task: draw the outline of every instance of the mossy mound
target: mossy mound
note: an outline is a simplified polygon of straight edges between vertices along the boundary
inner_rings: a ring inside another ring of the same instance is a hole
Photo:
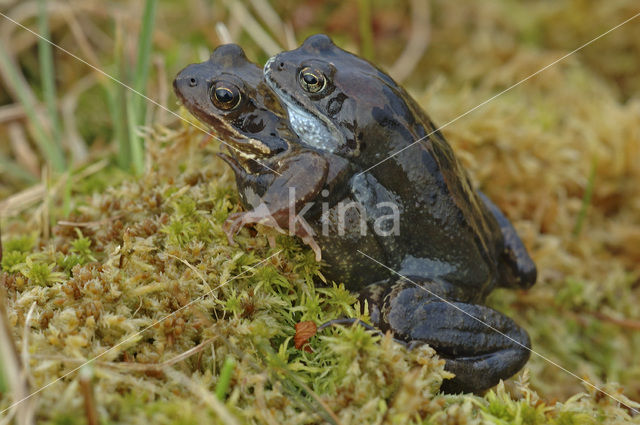
[[[8,320],[18,346],[26,349],[23,356],[30,378],[30,390],[41,388],[93,358],[97,359],[82,369],[96,398],[94,406],[104,423],[224,423],[315,423],[323,420],[344,424],[369,423],[467,423],[501,421],[508,423],[613,423],[630,415],[609,398],[588,391],[561,403],[546,402],[528,386],[528,371],[507,389],[502,385],[481,398],[473,395],[447,396],[438,393],[440,383],[448,375],[432,350],[426,346],[409,353],[388,336],[381,337],[360,327],[325,330],[311,339],[307,350],[294,348],[295,325],[305,320],[319,324],[336,317],[359,317],[356,296],[335,283],[314,286],[313,279],[321,274],[311,252],[289,237],[278,237],[276,247],[270,249],[265,232],[245,228],[237,238],[239,246],[230,246],[220,226],[238,204],[231,174],[209,149],[201,147],[202,136],[187,128],[160,142],[152,136],[147,142],[154,166],[138,181],[129,181],[92,197],[79,197],[72,218],[55,225],[48,241],[34,234],[32,222],[8,222],[1,279],[9,304]],[[40,423],[85,423],[82,374],[75,370],[23,403],[34,410]],[[220,384],[224,363],[234,360],[229,383]],[[10,389],[5,388],[1,409],[11,405]],[[222,391],[224,403],[216,402],[213,392]],[[606,389],[624,398],[614,384]]]

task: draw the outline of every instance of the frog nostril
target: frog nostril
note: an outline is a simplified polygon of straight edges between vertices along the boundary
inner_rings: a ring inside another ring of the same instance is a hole
[[[195,87],[197,84],[197,79],[192,77],[189,80],[189,84],[191,87]]]

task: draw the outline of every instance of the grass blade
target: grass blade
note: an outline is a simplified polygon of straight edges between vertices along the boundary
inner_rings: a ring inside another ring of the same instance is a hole
[[[371,0],[358,0],[358,21],[361,46],[361,55],[368,60],[373,60],[374,53],[373,44],[372,12],[371,9],[372,7]]]
[[[128,123],[128,128],[130,151],[130,156],[133,167],[134,174],[140,176],[144,169],[144,155],[143,140],[137,133],[139,116],[136,112],[136,103],[135,99],[139,96],[137,94],[130,92],[126,94],[126,111]]]
[[[38,178],[30,173],[24,169],[19,165],[12,161],[4,155],[0,154],[0,174],[6,173],[7,174],[20,179],[28,183],[34,183],[38,181]]]
[[[142,25],[138,45],[138,52],[134,78],[133,88],[137,91],[144,94],[149,75],[151,50],[152,46],[152,35],[156,12],[157,0],[146,0],[142,21]],[[129,140],[134,171],[137,175],[141,174],[144,168],[144,154],[143,141],[136,133],[136,127],[143,124],[145,113],[145,104],[139,95],[129,97],[127,104],[128,109],[127,113],[129,120]]]
[[[234,357],[229,356],[225,359],[219,378],[217,385],[216,383],[215,392],[216,396],[220,401],[224,401],[229,388],[231,379],[235,364]]]
[[[124,112],[125,104],[125,89],[121,84],[116,84],[109,80],[103,81],[103,87],[106,94],[108,108],[113,126],[113,137],[117,145],[117,161],[119,166],[123,169],[129,169],[131,162],[129,141],[127,137],[126,127],[127,123]],[[121,81],[126,79],[124,63],[123,36],[122,24],[120,20],[116,20],[115,27],[114,55],[115,61],[113,69],[117,79]]]
[[[60,150],[61,139],[62,141],[60,119],[57,109],[57,97],[55,83],[55,70],[53,60],[53,53],[51,44],[41,38],[38,38],[38,50],[40,70],[42,80],[43,92],[43,97],[51,124],[54,142]],[[47,10],[45,0],[38,0],[38,27],[40,35],[46,39],[50,39]]]
[[[59,172],[63,172],[66,168],[64,154],[60,146],[55,144],[53,140],[40,121],[42,118],[37,114],[35,100],[32,95],[28,86],[7,48],[7,44],[1,41],[0,46],[0,72],[8,84],[10,84],[24,109],[26,115],[28,119],[29,127],[32,132],[35,141],[42,155],[51,165],[53,169]]]
[[[592,162],[590,173],[585,190],[582,201],[581,207],[574,227],[573,232],[574,237],[576,237],[580,234],[587,212],[589,206],[591,202],[595,181],[597,165],[597,158],[594,158]]]

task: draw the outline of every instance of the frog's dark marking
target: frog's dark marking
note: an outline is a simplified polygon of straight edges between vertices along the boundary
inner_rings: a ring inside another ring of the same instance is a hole
[[[345,95],[341,93],[340,94],[330,100],[328,104],[327,110],[330,117],[333,117],[339,113],[342,109],[344,102],[344,101],[348,99],[346,95]]]

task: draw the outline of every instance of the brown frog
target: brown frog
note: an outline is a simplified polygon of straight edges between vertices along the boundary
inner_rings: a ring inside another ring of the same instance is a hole
[[[391,330],[397,338],[414,343],[426,342],[447,360],[447,369],[456,373],[456,378],[444,384],[447,391],[483,390],[518,371],[529,360],[530,342],[527,333],[510,319],[498,312],[482,305],[486,297],[495,287],[528,288],[536,281],[536,268],[510,222],[490,200],[475,190],[446,140],[411,96],[382,71],[365,60],[339,48],[325,34],[309,37],[298,49],[277,54],[264,67],[265,80],[286,107],[291,126],[304,144],[349,160],[355,170],[348,183],[355,198],[364,206],[368,217],[376,217],[375,205],[381,202],[394,202],[401,212],[400,231],[377,239],[385,255],[372,258],[410,280],[399,278],[397,274],[383,276],[361,292],[372,308],[372,320],[381,330]],[[359,261],[374,263],[370,259],[362,257]]]

